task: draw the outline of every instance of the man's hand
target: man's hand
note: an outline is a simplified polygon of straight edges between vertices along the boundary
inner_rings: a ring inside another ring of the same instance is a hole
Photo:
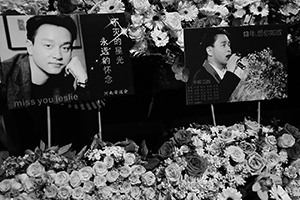
[[[76,57],[76,56],[72,58],[68,64],[65,69],[67,75],[71,73],[75,79],[76,81],[76,83],[86,83],[88,78],[87,75],[87,73],[85,69],[82,65],[78,57]]]
[[[243,70],[240,68],[238,66],[234,72],[234,74],[238,76],[241,80],[245,80],[248,74],[247,72],[249,72],[247,70]]]
[[[240,58],[241,57],[236,54],[232,54],[229,59],[228,58],[227,64],[226,66],[228,71],[233,72],[234,72],[237,67],[237,62]]]

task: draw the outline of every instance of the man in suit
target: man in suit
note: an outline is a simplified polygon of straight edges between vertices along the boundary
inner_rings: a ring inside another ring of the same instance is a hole
[[[72,45],[77,35],[77,28],[75,22],[70,16],[59,15],[49,15],[47,16],[34,16],[28,19],[26,26],[27,32],[27,53],[18,54],[9,59],[2,62],[0,66],[0,89],[1,93],[0,128],[1,141],[8,149],[12,155],[21,155],[27,148],[31,149],[38,145],[40,140],[46,141],[45,133],[46,119],[46,109],[45,105],[57,104],[78,100],[80,96],[86,95],[87,72],[77,57],[72,57]],[[65,111],[60,105],[56,112],[60,112],[59,119],[51,119],[64,122],[60,128],[61,130],[70,131],[79,123],[77,113]],[[51,112],[55,112],[56,107],[54,106]],[[65,138],[61,137],[61,141]],[[73,119],[68,121],[71,117]]]
[[[218,85],[218,99],[213,103],[220,103],[228,101],[232,93],[238,84],[241,78],[245,73],[237,64],[240,58],[240,56],[236,54],[232,53],[231,46],[229,38],[229,34],[226,30],[219,28],[210,28],[205,34],[201,43],[202,50],[201,54],[206,56],[205,60],[201,68],[197,71],[193,77],[192,82],[195,85],[207,84],[208,85]]]

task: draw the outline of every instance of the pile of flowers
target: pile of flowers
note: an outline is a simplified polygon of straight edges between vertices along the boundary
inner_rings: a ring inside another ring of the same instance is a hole
[[[296,200],[300,198],[300,134],[299,129],[289,124],[282,127],[276,125],[270,126],[264,126],[254,121],[246,119],[229,127],[194,124],[187,128],[180,128],[174,131],[174,136],[164,143],[156,153],[150,155],[145,144],[140,147],[130,140],[114,143],[105,143],[96,137],[89,148],[85,147],[78,153],[72,152],[69,145],[61,148],[57,147],[46,148],[44,142],[34,151],[27,151],[24,157],[8,157],[1,166],[3,172],[0,184],[0,199],[18,198],[23,199],[143,199],[159,199],[163,200],[174,199],[216,199],[221,200],[231,199],[235,200],[246,199],[250,194],[254,194],[263,200],[274,199]]]
[[[250,53],[242,60],[245,64],[246,76],[242,78],[239,84],[233,93],[230,100],[231,102],[240,101],[265,100],[270,99],[280,99],[287,98],[287,79],[288,75],[286,67],[272,55],[272,49],[267,48],[259,52]]]
[[[128,20],[127,34],[132,40],[134,44],[131,48],[130,52],[132,56],[160,55],[165,65],[171,68],[175,74],[175,78],[185,82],[188,80],[183,59],[184,42],[183,37],[183,29],[188,28],[216,27],[221,26],[238,26],[251,25],[274,24],[284,23],[288,25],[289,35],[288,40],[292,47],[295,53],[299,51],[299,41],[300,1],[298,0],[22,0],[18,1],[14,0],[0,0],[0,14],[4,13],[8,10],[14,10],[22,14],[64,14],[81,13],[85,14],[98,13],[125,13]]]

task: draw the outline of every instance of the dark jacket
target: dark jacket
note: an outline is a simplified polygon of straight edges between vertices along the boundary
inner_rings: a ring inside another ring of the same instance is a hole
[[[222,80],[220,77],[211,65],[206,61],[205,61],[202,67],[197,71],[193,77],[193,84],[196,85],[206,84],[211,85],[218,85],[218,92],[219,96],[218,100],[213,103],[220,103],[227,102],[229,99],[232,93],[233,92],[240,81],[240,78],[233,73],[228,71],[227,70]]]

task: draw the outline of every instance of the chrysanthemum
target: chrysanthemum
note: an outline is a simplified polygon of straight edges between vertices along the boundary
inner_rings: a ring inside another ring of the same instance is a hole
[[[261,15],[263,17],[268,16],[269,12],[268,4],[261,2],[256,2],[252,4],[251,4],[249,9],[251,10],[249,11],[255,15]]]
[[[159,29],[155,28],[152,32],[151,30],[151,36],[153,40],[154,41],[156,46],[159,47],[165,46],[169,41],[169,37],[167,33],[168,32],[164,32]]]
[[[215,5],[215,9],[216,13],[217,13],[222,17],[226,17],[229,13],[229,11],[226,6],[222,5]]]
[[[151,29],[155,28],[162,29],[163,25],[164,27],[162,20],[161,14],[158,12],[156,11],[158,10],[157,7],[152,5],[148,12],[146,14],[144,18],[144,23],[147,28]]]
[[[198,8],[190,2],[186,1],[184,3],[181,1],[180,0],[178,7],[178,12],[181,16],[181,20],[188,21],[193,21],[197,16],[199,12]]]
[[[100,7],[99,13],[121,13],[125,11],[125,7],[123,2],[120,0],[107,0],[100,4],[99,9]]]
[[[226,200],[230,199],[235,200],[241,200],[242,198],[242,194],[240,192],[233,188],[227,188],[225,189],[224,189],[222,193],[218,195],[218,200]]]

